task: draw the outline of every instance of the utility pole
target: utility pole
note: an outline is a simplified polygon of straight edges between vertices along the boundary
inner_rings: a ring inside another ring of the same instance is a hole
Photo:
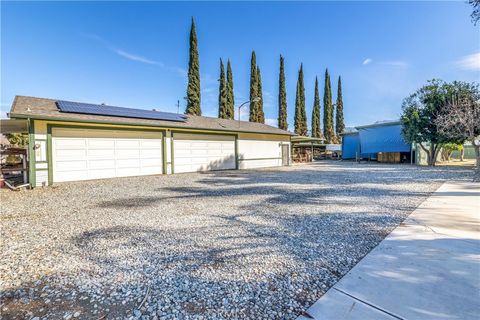
[[[179,114],[179,100],[177,100],[177,114]]]

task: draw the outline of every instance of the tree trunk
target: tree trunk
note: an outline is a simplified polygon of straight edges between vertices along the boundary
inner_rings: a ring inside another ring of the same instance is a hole
[[[432,143],[431,142],[430,147],[428,154],[428,165],[431,166],[435,166],[436,162],[436,158],[437,152],[436,145]]]
[[[475,143],[475,139],[473,139],[472,144],[474,147],[476,158],[476,163],[474,175],[474,181],[480,182],[480,145],[479,145]]]
[[[465,152],[464,147],[463,147],[460,152],[460,161],[463,162],[464,160],[464,154]]]

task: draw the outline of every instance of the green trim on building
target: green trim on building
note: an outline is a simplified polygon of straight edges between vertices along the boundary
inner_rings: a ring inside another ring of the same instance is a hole
[[[53,183],[53,168],[52,149],[52,126],[47,124],[47,152],[48,172],[48,185],[52,185]]]
[[[170,141],[171,147],[171,174],[174,174],[174,133],[175,132],[171,131]]]
[[[28,172],[28,176],[30,188],[34,188],[36,185],[36,178],[35,157],[35,153],[34,149],[35,143],[35,137],[34,120],[28,119],[28,130],[29,134],[28,157],[29,165]]]

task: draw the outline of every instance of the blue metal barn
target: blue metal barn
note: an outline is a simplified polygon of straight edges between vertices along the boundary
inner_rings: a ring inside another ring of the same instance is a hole
[[[346,133],[343,135],[342,142],[342,159],[356,159],[358,154],[359,156],[360,154],[360,142],[359,133],[357,132],[349,132],[351,133]]]
[[[376,159],[378,153],[395,152],[403,153],[404,152],[408,153],[411,152],[411,145],[404,140],[401,134],[401,123],[398,121],[385,121],[363,126],[355,127],[359,132],[348,133],[343,136],[342,143],[342,159],[355,159],[357,154],[362,158]]]

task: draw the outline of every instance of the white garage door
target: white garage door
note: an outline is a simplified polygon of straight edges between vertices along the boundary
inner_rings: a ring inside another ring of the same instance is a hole
[[[236,169],[235,148],[235,137],[230,135],[187,134],[181,133],[174,133],[174,173],[215,170]]]
[[[53,128],[52,136],[53,182],[59,182],[129,176],[158,174],[162,174],[162,132],[154,132],[119,130],[103,130],[81,129]]]

